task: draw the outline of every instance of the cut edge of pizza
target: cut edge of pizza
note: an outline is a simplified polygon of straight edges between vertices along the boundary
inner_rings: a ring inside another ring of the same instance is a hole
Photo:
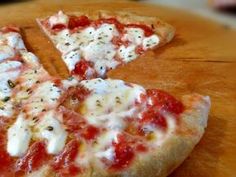
[[[115,68],[120,65],[124,64],[136,59],[147,51],[152,50],[169,42],[174,36],[175,31],[173,27],[156,17],[141,16],[133,13],[127,12],[96,11],[87,13],[81,12],[77,12],[65,14],[61,10],[58,13],[45,18],[37,19],[38,24],[62,55],[62,59],[66,65],[70,74],[73,74],[77,76],[81,79],[89,79],[98,77],[105,78],[108,71]]]

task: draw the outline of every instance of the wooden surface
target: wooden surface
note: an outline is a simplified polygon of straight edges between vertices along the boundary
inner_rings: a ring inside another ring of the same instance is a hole
[[[68,75],[65,67],[56,51],[40,31],[35,22],[36,17],[48,15],[53,13],[60,9],[67,11],[90,10],[100,9],[133,11],[145,15],[158,16],[175,26],[177,31],[175,39],[168,45],[146,55],[127,65],[109,73],[109,77],[118,78],[143,85],[148,88],[161,88],[179,96],[185,94],[195,92],[210,96],[212,101],[212,106],[207,129],[203,138],[186,161],[170,176],[173,177],[232,177],[236,176],[236,74],[236,32],[228,28],[182,11],[133,2],[118,1],[114,2],[96,1],[76,1],[72,0],[68,1],[35,1],[26,1],[0,4],[0,25],[15,24],[23,27],[23,33],[29,49],[39,56],[43,64],[51,74],[65,77]]]

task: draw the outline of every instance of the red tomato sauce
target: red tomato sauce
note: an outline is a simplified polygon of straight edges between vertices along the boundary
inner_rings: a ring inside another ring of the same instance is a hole
[[[70,30],[74,30],[72,29],[83,27],[83,28],[89,26],[91,22],[88,17],[83,15],[84,16],[78,16],[80,17],[74,16],[70,16],[69,19],[68,27]]]
[[[131,143],[127,141],[125,136],[123,135],[121,135],[116,138],[118,138],[118,142],[113,142],[113,146],[115,150],[114,150],[115,152],[114,159],[110,167],[110,170],[121,170],[128,167],[131,163],[135,156],[135,151]]]
[[[26,173],[31,172],[41,167],[45,162],[49,160],[50,156],[48,155],[46,151],[46,147],[45,143],[40,141],[41,142],[36,142],[31,145],[27,152],[23,157],[18,159],[16,162],[16,171],[22,171]]]
[[[182,102],[179,101],[174,97],[166,92],[156,89],[148,89],[147,92],[147,94],[151,99],[153,103],[153,105],[163,110],[177,115],[183,112],[184,111],[184,107],[182,103]]]
[[[94,77],[92,76],[97,74],[96,73],[94,69],[93,70],[93,66],[92,63],[87,61],[83,59],[82,59],[78,62],[77,62],[74,69],[71,73],[74,74],[78,75],[82,78],[80,79],[87,79],[89,77]],[[87,70],[90,69],[92,70],[92,74],[91,76],[87,76]]]
[[[78,175],[81,171],[80,167],[75,164],[75,160],[79,152],[78,150],[79,148],[79,142],[78,144],[77,140],[71,140],[65,147],[63,151],[56,156],[55,156],[51,165],[53,169],[54,169],[56,173],[63,177],[68,177]]]
[[[84,129],[83,130],[81,134],[81,136],[87,140],[91,140],[95,139],[98,135],[99,133],[99,129],[93,126],[90,125],[88,126]]]

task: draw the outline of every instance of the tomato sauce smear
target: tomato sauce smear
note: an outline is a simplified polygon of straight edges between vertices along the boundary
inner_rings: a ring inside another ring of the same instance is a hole
[[[116,138],[118,138],[118,142],[113,142],[114,152],[114,159],[110,167],[108,168],[111,170],[115,170],[115,171],[124,169],[128,167],[131,163],[135,156],[135,150],[131,143],[129,143],[124,135],[121,135]]]
[[[148,97],[151,98],[152,104],[158,108],[164,111],[168,111],[170,113],[178,115],[182,113],[184,110],[184,106],[181,102],[171,95],[164,91],[156,89],[148,89],[147,92]]]
[[[70,16],[69,19],[68,27],[71,31],[72,30],[76,28],[81,28],[81,27],[83,28],[89,26],[91,22],[87,16],[83,15],[81,16]]]
[[[31,171],[36,170],[39,168],[46,162],[50,159],[50,157],[47,153],[46,151],[46,147],[45,142],[39,141],[41,142],[36,142],[32,144],[26,154],[21,158],[16,161],[16,169],[17,173],[22,173],[20,172],[28,173],[33,172]]]
[[[150,124],[154,125],[154,126],[163,129],[161,130],[166,130],[167,126],[167,123],[165,117],[164,117],[160,114],[158,110],[155,106],[152,106],[146,109],[148,110],[146,111],[142,114],[142,118],[140,120],[141,125]],[[146,133],[144,132],[143,132],[144,134]],[[141,131],[143,131],[142,129]]]
[[[92,78],[95,74],[95,70],[91,68],[93,68],[92,64],[84,59],[82,59],[78,62],[77,62],[74,69],[71,73],[71,74],[75,74],[80,76],[82,80],[83,79],[86,79],[91,77]],[[91,74],[88,76],[87,77],[87,72],[89,68],[91,70]]]
[[[77,175],[81,172],[81,168],[77,165],[76,166],[75,160],[78,154],[79,144],[77,140],[72,140],[65,146],[64,150],[61,153],[54,157],[54,159],[51,165],[54,170],[59,176],[64,177],[69,177]]]

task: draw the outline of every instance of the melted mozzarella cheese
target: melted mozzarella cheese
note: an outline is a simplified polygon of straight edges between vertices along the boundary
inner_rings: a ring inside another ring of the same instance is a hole
[[[101,158],[105,158],[109,160],[113,160],[114,158],[115,153],[114,152],[114,148],[111,146],[113,142],[117,143],[118,141],[117,137],[120,133],[120,131],[114,130],[108,130],[108,131],[100,136],[97,141],[98,142],[94,148],[94,153],[96,157]],[[110,147],[107,149],[105,148]]]
[[[14,57],[15,53],[15,52],[12,47],[5,45],[1,45],[0,48],[0,62],[6,59]]]
[[[73,87],[78,85],[79,81],[75,78],[74,77],[70,77],[66,80],[62,80],[62,82],[63,88],[68,89],[69,87]]]
[[[57,24],[62,24],[67,25],[67,24],[69,20],[68,16],[66,15],[61,11],[60,11],[55,15],[50,17],[49,20],[49,25],[52,27]]]
[[[113,24],[102,24],[99,28],[95,29],[94,27],[89,27],[82,30],[78,32],[70,34],[69,30],[66,29],[61,31],[57,35],[52,37],[55,44],[58,50],[62,52],[62,57],[67,66],[70,71],[74,69],[75,65],[80,59],[82,57],[89,61],[94,62],[94,67],[96,71],[99,75],[103,76],[108,68],[115,68],[119,63],[114,58],[116,51],[113,44],[110,42],[114,36],[118,35],[118,31]]]
[[[54,83],[50,81],[45,81],[47,82],[42,83],[34,92],[32,96],[32,97],[36,98],[37,97],[44,100],[44,102],[46,102],[50,104],[50,103],[54,103],[57,99],[58,100],[61,95],[61,89],[57,87]]]
[[[11,117],[12,116],[14,112],[13,108],[13,104],[12,101],[8,101],[6,102],[0,101],[0,118],[1,116],[6,117]]]
[[[142,44],[142,41],[144,37],[144,31],[142,29],[138,28],[125,28],[125,30],[126,32],[122,38],[123,41],[126,41],[127,40],[131,42],[136,45],[138,45]]]
[[[21,64],[23,63],[16,61],[6,61],[1,63],[0,64],[0,73],[7,72],[9,70],[13,70],[18,68],[23,65]]]
[[[98,60],[112,60],[115,55],[115,50],[114,46],[110,43],[104,43],[97,41],[93,41],[95,42],[92,42],[87,46],[84,48],[83,53],[85,59],[95,62]]]
[[[115,25],[111,24],[102,24],[96,31],[94,37],[95,40],[107,43],[111,41],[113,37],[118,35],[119,34],[115,27]]]
[[[77,42],[77,39],[72,36],[68,37],[63,40],[62,40],[57,43],[56,47],[60,52],[61,50],[61,53],[65,54],[71,51],[79,48],[79,46]]]
[[[26,50],[22,39],[19,33],[14,32],[10,32],[10,33],[5,34],[6,40],[7,38],[7,43],[9,46],[18,50]]]
[[[7,151],[11,156],[15,156],[19,157],[25,154],[28,148],[30,142],[31,136],[31,132],[27,121],[22,114],[20,114],[17,119],[15,123],[8,129],[8,132]]]
[[[40,68],[28,69],[21,73],[20,77],[19,78],[20,85],[25,88],[31,88],[31,87],[39,82],[40,83],[44,80],[46,80],[49,76],[48,74],[43,67],[38,67]]]
[[[64,43],[64,40],[68,39],[71,35],[69,29],[64,29],[62,30],[56,34],[57,35],[52,36],[52,39],[55,44],[59,43],[63,41]]]
[[[118,50],[118,53],[121,59],[123,59],[124,62],[129,62],[137,58],[138,56],[138,55],[135,51],[136,47],[135,45],[131,45],[127,47],[126,48],[123,44]]]
[[[22,51],[21,54],[21,56],[24,61],[25,62],[30,65],[33,66],[39,66],[39,62],[37,57],[32,53],[30,52]]]
[[[69,71],[73,71],[75,67],[76,63],[78,63],[80,60],[80,55],[79,50],[72,50],[72,51],[66,54],[62,55],[62,57],[67,66],[67,67]]]
[[[60,98],[62,91],[61,89],[56,86],[55,85],[54,83],[50,81],[47,81],[43,83],[38,87],[34,91],[29,100],[27,103],[28,113],[29,114],[32,116],[36,116],[43,111],[44,111],[48,108],[55,108],[58,104],[58,99]]]
[[[114,160],[115,151],[113,147],[109,147],[109,148],[103,151],[100,151],[95,154],[95,156],[97,156],[99,158],[104,158],[109,160],[112,161]]]
[[[106,127],[120,129],[124,128],[123,118],[130,116],[135,112],[135,108],[130,108],[130,106],[134,106],[135,102],[140,100],[140,94],[145,93],[145,89],[140,86],[134,84],[131,86],[126,85],[124,81],[118,80],[114,80],[106,79],[108,80],[97,79],[82,81],[81,84],[93,92],[87,98],[84,102],[82,107],[81,113],[85,115],[89,123],[99,126],[106,125]]]
[[[17,71],[13,71],[5,72],[0,74],[0,99],[5,99],[3,98],[11,96],[11,94],[12,88],[9,86],[8,81],[10,81],[14,82],[19,75],[20,73],[20,71],[16,70]]]
[[[157,35],[153,35],[149,37],[145,37],[142,44],[143,44],[143,49],[146,50],[154,47],[158,45],[160,41],[160,40]]]
[[[118,63],[114,58],[116,51],[114,47],[111,43],[104,43],[96,41],[95,41],[93,42],[92,42],[82,50],[83,58],[87,59],[86,60],[94,62],[95,66],[94,67],[97,72],[101,75],[105,75],[104,74],[107,68],[115,68],[118,64]]]
[[[21,74],[18,80],[20,86],[20,90],[18,90],[16,95],[15,98],[16,102],[20,103],[23,102],[27,102],[29,97],[32,95],[33,89],[37,88],[39,85],[40,84],[49,77],[47,72],[45,71],[43,67],[39,67],[39,68],[32,69],[28,69],[21,73]],[[37,100],[36,100],[40,105],[44,104],[44,102],[40,102]],[[40,107],[42,107],[41,105]]]
[[[78,33],[72,34],[76,36],[77,40],[77,45],[79,45],[81,49],[85,47],[91,42],[95,39],[94,38],[96,31],[94,27],[89,27],[84,29]]]
[[[173,134],[176,128],[176,119],[173,117],[174,116],[168,113],[164,112],[162,113],[166,120],[167,124],[167,132],[163,132],[163,130],[157,128],[152,126],[153,125],[147,125],[143,131],[150,132],[152,136],[149,143],[156,146],[161,146],[166,140],[169,137]]]
[[[50,154],[56,154],[60,152],[64,148],[66,141],[67,137],[67,133],[62,126],[62,125],[59,121],[59,119],[62,119],[62,115],[53,111],[49,111],[51,112],[48,112],[43,116],[41,121],[38,126],[39,132],[39,137],[47,139],[47,152]]]

